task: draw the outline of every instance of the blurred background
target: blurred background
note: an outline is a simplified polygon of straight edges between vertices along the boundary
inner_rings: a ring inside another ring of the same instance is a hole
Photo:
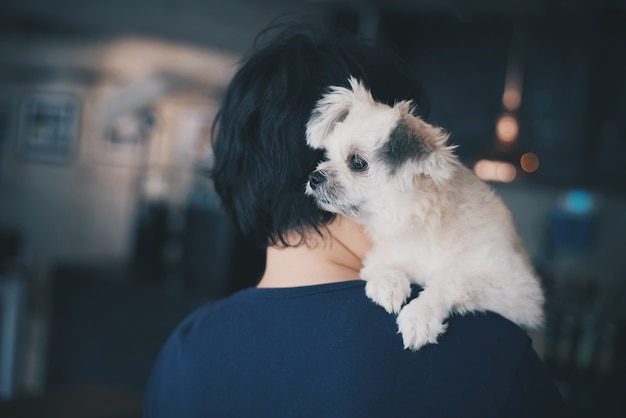
[[[626,415],[626,246],[626,8],[623,0],[389,0],[381,1],[287,0],[90,0],[0,0],[0,417],[139,417],[142,392],[151,367],[164,340],[176,324],[193,309],[255,283],[263,269],[263,253],[245,245],[224,216],[206,174],[211,165],[209,130],[222,93],[257,33],[280,14],[298,12],[356,34],[374,38],[402,53],[418,73],[432,101],[429,121],[449,129],[463,161],[495,188],[510,208],[548,294],[548,320],[545,328],[533,334],[534,344],[577,417],[622,417]]]

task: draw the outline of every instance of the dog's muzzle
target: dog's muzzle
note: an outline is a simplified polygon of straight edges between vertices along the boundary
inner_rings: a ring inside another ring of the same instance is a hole
[[[309,185],[312,190],[315,190],[319,185],[323,184],[326,180],[326,176],[324,172],[315,170],[317,171],[315,171],[311,172],[308,178],[309,182]]]

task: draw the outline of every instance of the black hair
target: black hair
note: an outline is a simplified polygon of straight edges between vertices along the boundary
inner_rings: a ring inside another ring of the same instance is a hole
[[[298,25],[280,28],[277,36],[270,37],[278,28],[271,28],[262,33],[271,40],[256,50],[243,62],[227,89],[213,127],[214,166],[212,172],[214,183],[223,205],[241,232],[251,243],[262,246],[271,245],[298,245],[306,241],[306,235],[312,231],[318,231],[333,219],[334,215],[320,210],[311,198],[305,195],[304,188],[309,174],[323,157],[322,151],[310,149],[305,143],[305,127],[315,104],[329,86],[348,86],[348,76],[354,76],[370,89],[375,99],[391,105],[400,100],[413,100],[423,117],[426,110],[424,92],[410,66],[398,56],[365,40],[332,34],[324,28]],[[301,239],[293,243],[293,233]]]

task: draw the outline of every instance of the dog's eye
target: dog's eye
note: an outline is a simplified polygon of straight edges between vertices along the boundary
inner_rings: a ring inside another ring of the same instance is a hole
[[[368,165],[367,161],[357,154],[351,154],[348,160],[348,163],[351,170],[355,172],[362,172],[368,169]]]

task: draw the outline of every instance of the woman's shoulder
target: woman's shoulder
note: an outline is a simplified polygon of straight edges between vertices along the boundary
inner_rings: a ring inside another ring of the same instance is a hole
[[[298,322],[305,321],[308,327],[316,327],[315,322],[324,322],[324,326],[332,330],[334,326],[355,329],[363,329],[363,332],[372,333],[381,332],[385,335],[397,335],[395,317],[389,314],[365,297],[363,281],[356,281],[338,284],[297,288],[271,289],[248,288],[220,300],[209,303],[197,309],[187,316],[172,333],[171,338],[193,340],[199,338],[220,337],[248,325],[255,328],[265,325],[271,328],[273,323],[286,326],[297,326]],[[463,315],[454,314],[446,320],[447,329],[433,346],[439,351],[453,351],[461,349],[479,355],[492,351],[508,353],[509,358],[516,353],[521,353],[533,344],[526,331],[507,319],[493,312],[470,312]],[[413,294],[418,297],[419,288]],[[334,317],[334,323],[328,323]],[[332,332],[342,331],[338,329]]]

